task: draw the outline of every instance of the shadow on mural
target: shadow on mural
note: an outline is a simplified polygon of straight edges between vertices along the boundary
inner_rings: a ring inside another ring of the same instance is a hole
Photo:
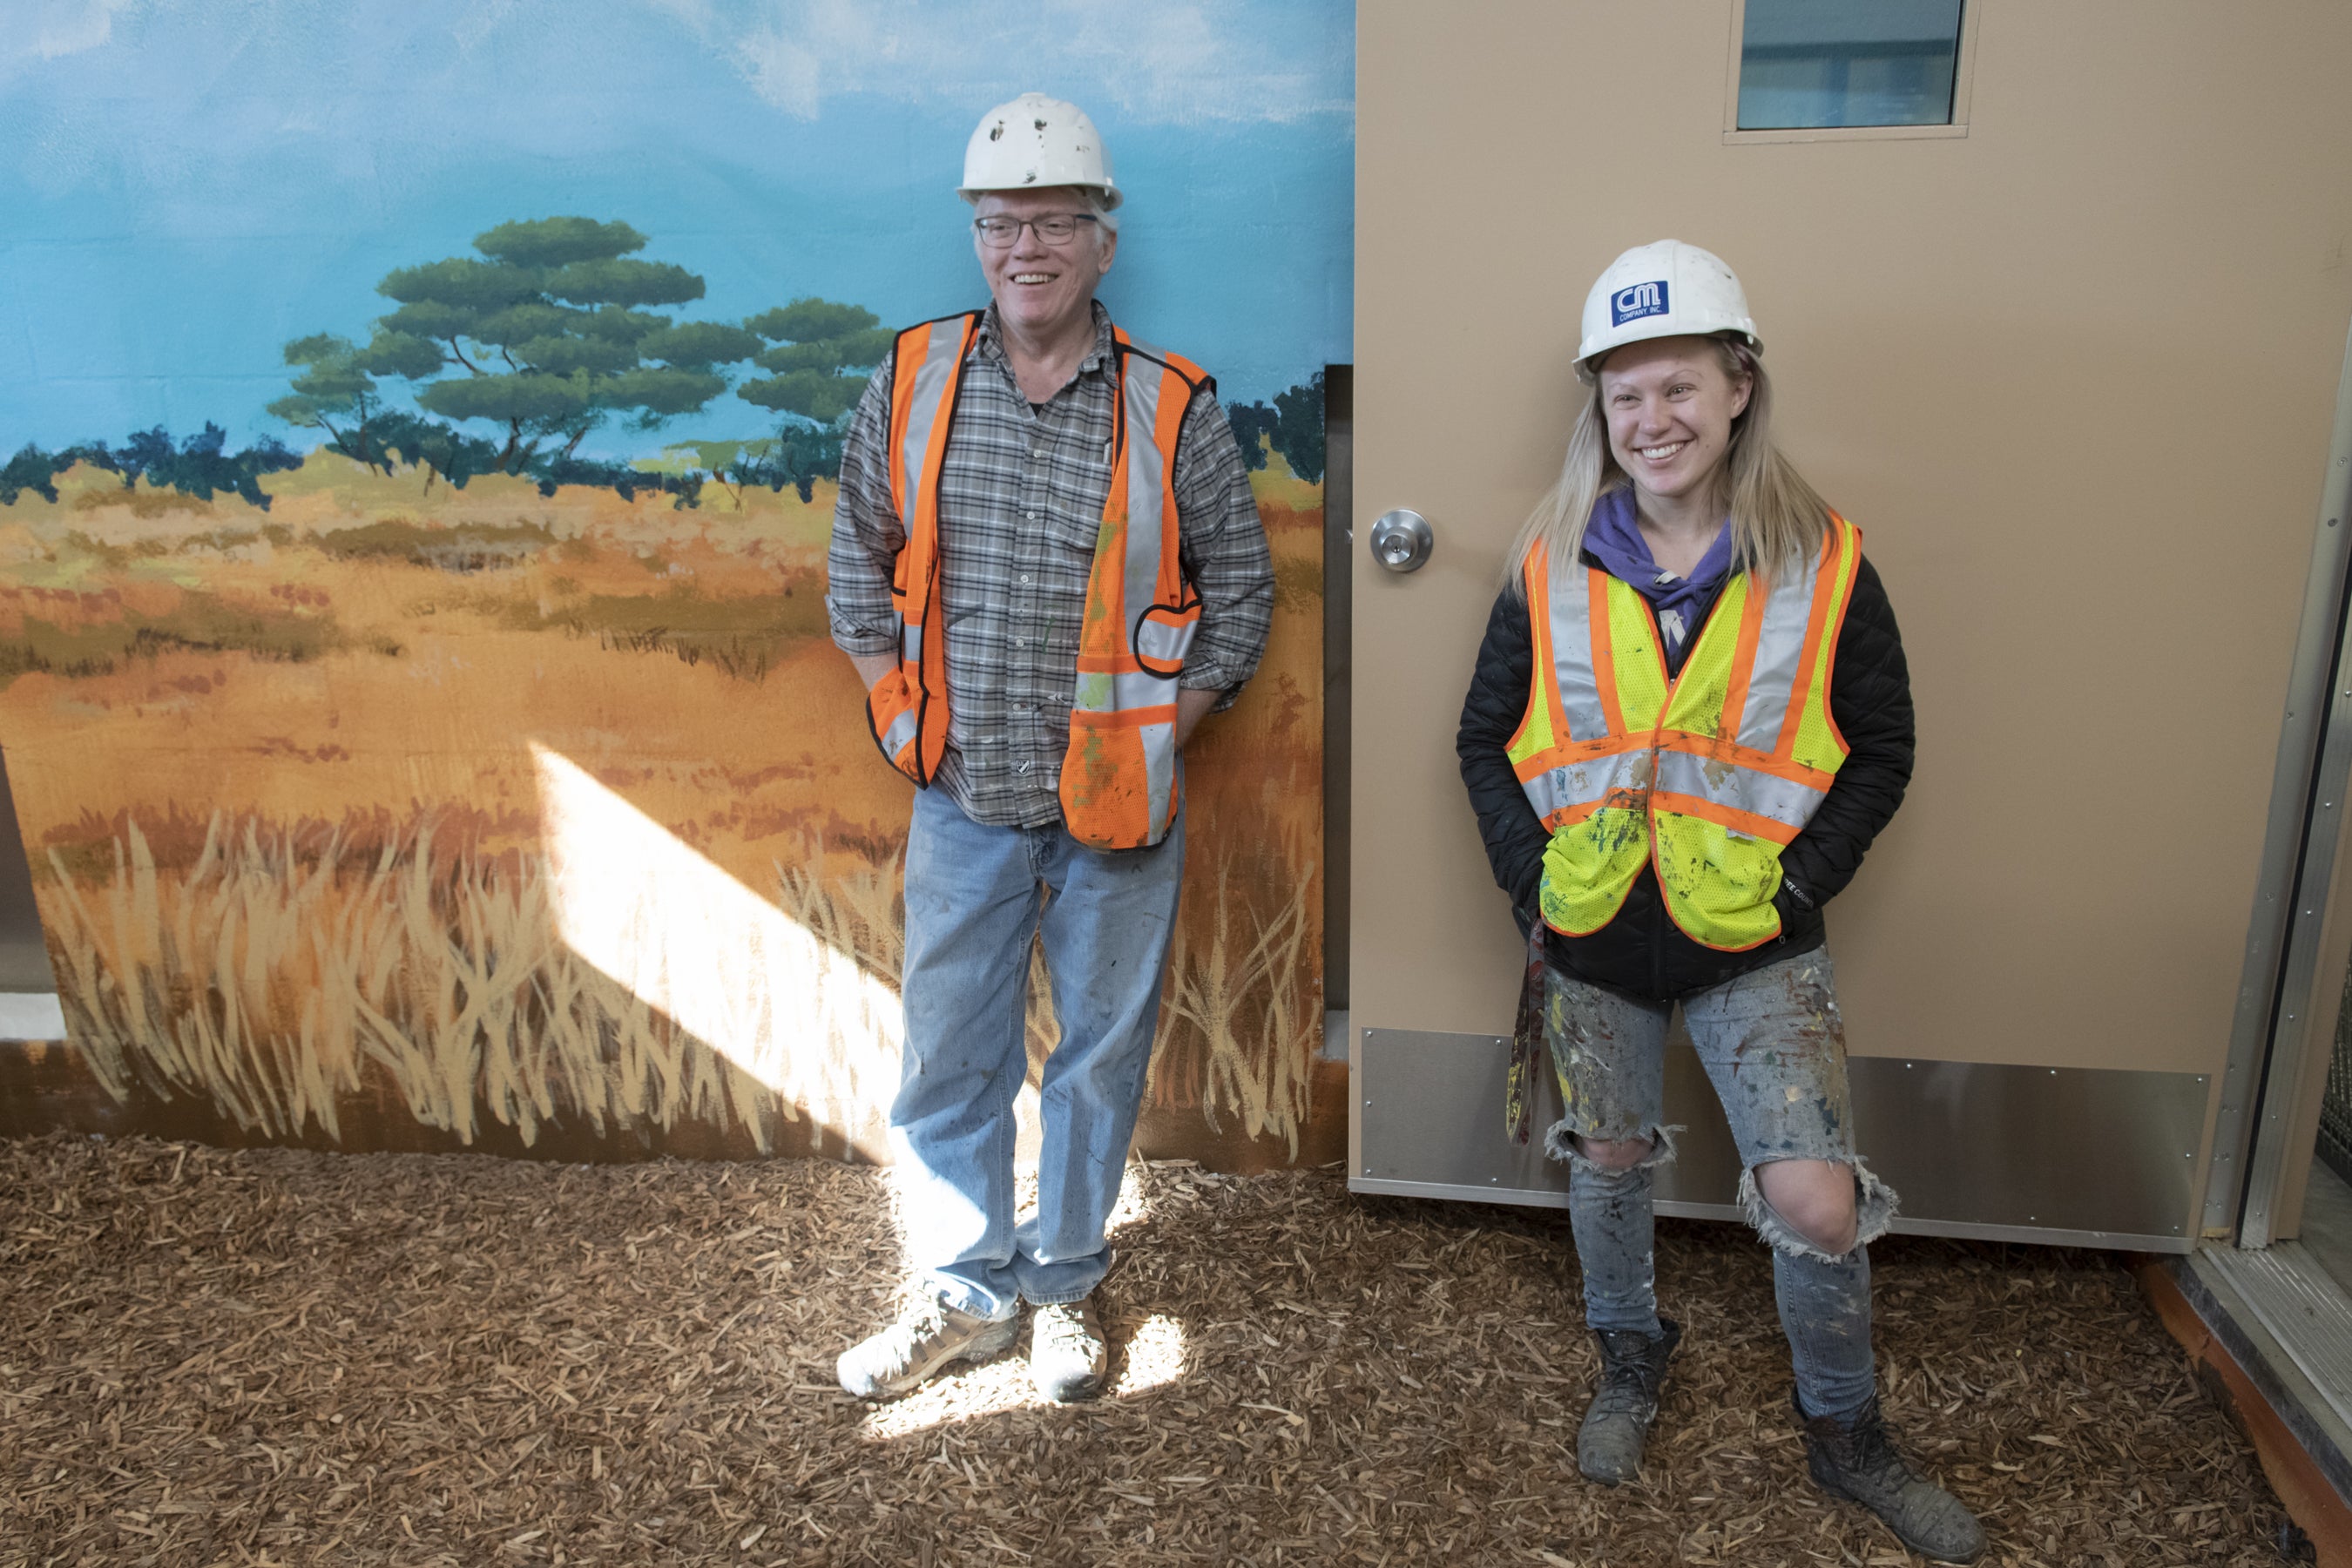
[[[776,1152],[881,1157],[881,1118],[898,1078],[898,874],[909,796],[866,735],[856,675],[826,637],[824,563],[842,424],[888,336],[860,304],[803,297],[736,321],[701,319],[705,283],[626,223],[552,216],[491,226],[464,253],[389,271],[364,339],[317,332],[288,342],[278,437],[232,447],[220,428],[17,451],[0,481],[0,725],[71,1044],[5,1047],[9,1120],[351,1148],[478,1148],[570,1158]],[[1320,1048],[1321,397],[1315,383],[1234,408],[1276,565],[1276,618],[1263,673],[1193,744],[1191,877],[1143,1127],[1148,1148],[1237,1165],[1334,1156],[1345,1123]],[[1033,985],[1032,1073],[1055,1037],[1041,983]],[[717,410],[740,437],[681,436]]]

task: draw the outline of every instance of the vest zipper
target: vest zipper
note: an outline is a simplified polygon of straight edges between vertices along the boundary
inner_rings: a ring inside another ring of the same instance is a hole
[[[1663,963],[1666,920],[1662,884],[1657,884],[1654,900],[1653,928],[1648,943],[1652,956],[1653,973],[1651,993],[1654,999],[1661,998],[1664,994]],[[1652,879],[1656,882],[1654,869],[1651,869]]]
[[[1733,577],[1742,574],[1733,573],[1721,583],[1696,630],[1684,643],[1681,668],[1669,668],[1665,640],[1653,605],[1636,590],[1637,598],[1652,628],[1654,651],[1665,679],[1665,690],[1652,734],[1653,790],[1656,785],[1655,772],[1661,750],[1656,741],[1676,693],[1682,671],[1716,618]],[[1664,952],[1671,921],[1664,900],[1664,888],[1655,868],[1655,824],[1654,806],[1646,825],[1652,842],[1652,858],[1644,871],[1654,882],[1653,928],[1647,942],[1652,962],[1652,999],[1664,999]],[[1683,935],[1679,927],[1671,927],[1676,935]]]

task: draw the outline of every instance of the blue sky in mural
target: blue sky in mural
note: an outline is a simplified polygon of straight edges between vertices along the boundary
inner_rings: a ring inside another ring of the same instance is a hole
[[[862,304],[895,325],[960,308],[982,297],[953,189],[964,139],[984,108],[1031,87],[1078,100],[1100,123],[1127,191],[1121,255],[1102,296],[1125,324],[1207,363],[1231,399],[1264,398],[1350,353],[1353,127],[1353,6],[1345,0],[1045,0],[1013,8],[881,0],[408,0],[398,5],[307,0],[11,0],[0,47],[0,451],[219,421],[239,438],[285,431],[261,410],[285,389],[284,342],[320,330],[358,337],[391,305],[373,287],[392,268],[467,253],[473,235],[506,220],[568,214],[626,220],[651,238],[642,256],[701,273],[709,293],[684,317],[730,321],[810,294]],[[767,417],[730,396],[651,440],[755,432]]]

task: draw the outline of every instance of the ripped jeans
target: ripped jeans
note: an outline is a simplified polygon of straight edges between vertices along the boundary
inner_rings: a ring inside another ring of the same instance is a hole
[[[1850,1415],[1869,1401],[1874,1387],[1867,1243],[1888,1229],[1896,1197],[1854,1154],[1843,1031],[1829,955],[1815,949],[1681,998],[1686,1027],[1725,1112],[1744,1168],[1738,1193],[1745,1216],[1772,1247],[1776,1296],[1802,1404],[1808,1415]],[[1674,1158],[1673,1129],[1662,1125],[1664,1045],[1674,1003],[1644,1001],[1547,971],[1545,1035],[1566,1110],[1547,1136],[1547,1152],[1571,1164],[1570,1207],[1591,1328],[1660,1332],[1654,1287],[1652,1168]],[[1850,1253],[1832,1258],[1781,1217],[1757,1186],[1756,1167],[1780,1160],[1821,1160],[1845,1164],[1854,1172],[1857,1239]],[[1613,1173],[1590,1162],[1574,1146],[1577,1137],[1598,1142],[1647,1139],[1653,1152],[1635,1166]]]

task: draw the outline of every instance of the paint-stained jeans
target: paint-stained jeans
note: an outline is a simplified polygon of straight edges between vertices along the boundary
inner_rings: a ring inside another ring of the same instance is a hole
[[[1063,827],[1003,828],[974,823],[940,789],[918,791],[906,860],[905,1046],[902,1083],[889,1116],[909,1253],[928,1285],[960,1309],[992,1320],[1012,1316],[1023,1298],[1035,1303],[1075,1301],[1094,1289],[1110,1262],[1103,1228],[1118,1195],[1144,1087],[1179,895],[1183,853],[1182,816],[1166,840],[1150,849],[1101,853],[1079,846]],[[1025,1006],[1033,934],[1041,934],[1061,1038],[1042,1069],[1038,1213],[1014,1227],[1014,1099],[1026,1075]]]
[[[1807,1413],[1848,1415],[1867,1401],[1874,1387],[1867,1243],[1885,1232],[1894,1215],[1895,1194],[1862,1165],[1854,1152],[1842,1025],[1828,954],[1816,949],[1682,998],[1685,1026],[1725,1112],[1744,1168],[1738,1194],[1748,1220],[1773,1247],[1776,1296]],[[1591,1327],[1659,1332],[1654,1279],[1652,1167],[1673,1158],[1672,1131],[1662,1125],[1664,1045],[1674,1004],[1642,1001],[1550,971],[1547,976],[1546,1041],[1561,1089],[1566,1113],[1547,1136],[1548,1152],[1570,1163],[1570,1211]],[[1754,1179],[1758,1165],[1791,1158],[1844,1163],[1855,1174],[1858,1241],[1847,1255],[1834,1258],[1797,1232],[1766,1202]],[[1652,1152],[1631,1170],[1606,1172],[1576,1152],[1575,1137],[1594,1141],[1648,1139]]]

